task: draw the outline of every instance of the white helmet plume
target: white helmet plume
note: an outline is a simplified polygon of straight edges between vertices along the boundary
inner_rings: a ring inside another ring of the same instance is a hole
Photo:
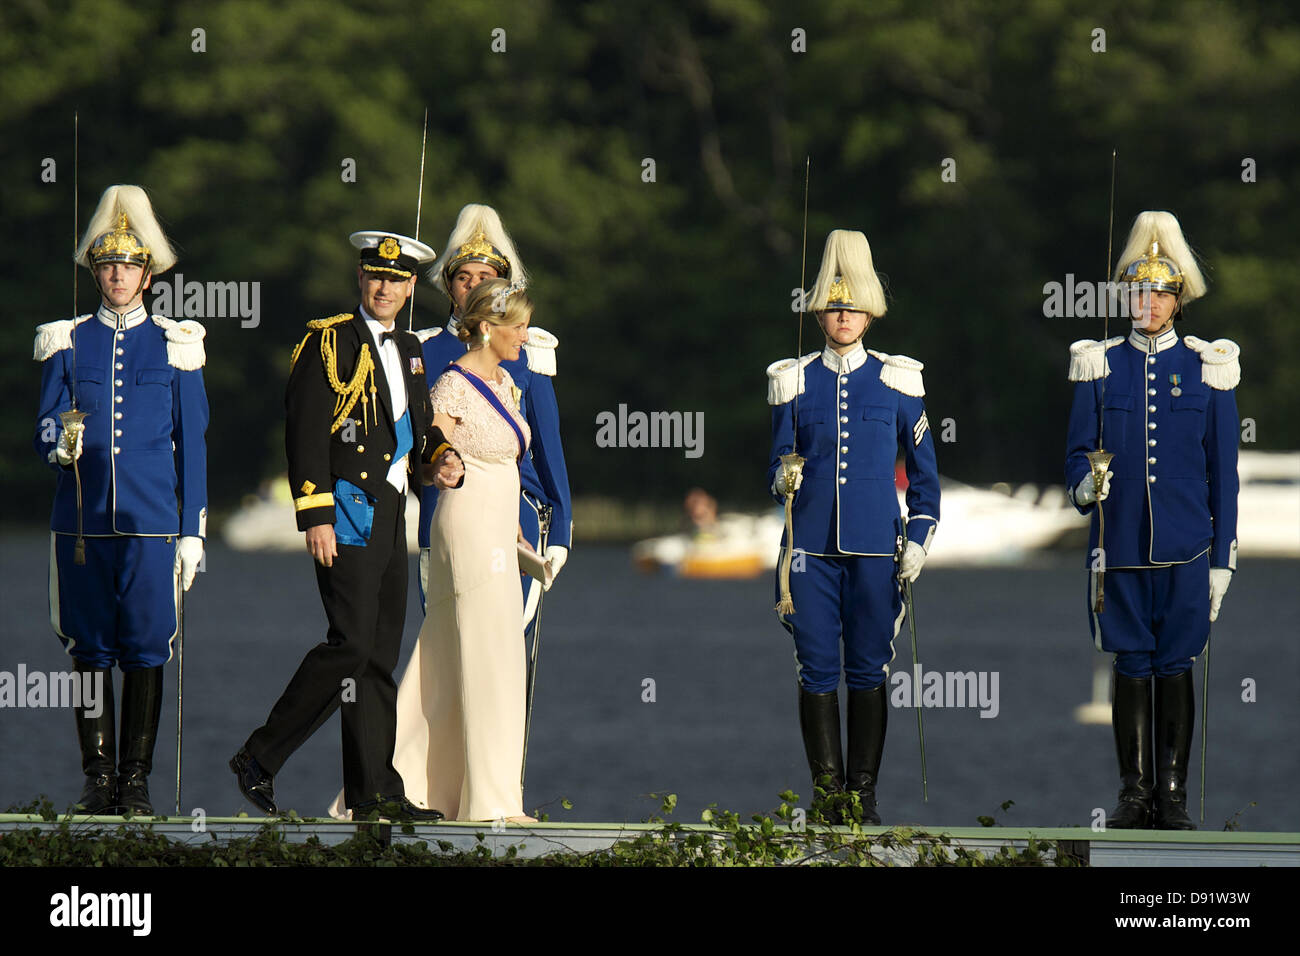
[[[817,312],[835,309],[862,311],[876,317],[884,316],[887,308],[884,292],[874,268],[870,246],[864,234],[858,231],[834,230],[827,237],[820,269],[812,291],[809,310]]]
[[[1197,257],[1184,238],[1179,222],[1174,215],[1166,211],[1142,211],[1135,219],[1124,247],[1118,258],[1114,278],[1118,282],[1132,263],[1149,256],[1152,242],[1158,242],[1158,256],[1174,261],[1181,273],[1182,287],[1178,302],[1185,303],[1203,296],[1206,291],[1206,284],[1198,265]]]
[[[527,273],[497,212],[490,206],[470,203],[462,208],[442,253],[425,275],[437,287],[449,295],[448,282],[452,271],[461,264],[468,261],[484,262],[496,269],[500,278],[504,278],[521,287],[527,285]]]
[[[155,216],[147,193],[138,185],[112,185],[103,193],[74,255],[75,261],[88,269],[92,268],[89,253],[96,240],[116,230],[124,215],[126,219],[126,232],[135,236],[143,250],[147,251],[149,271],[156,276],[170,269],[176,262],[176,254]]]

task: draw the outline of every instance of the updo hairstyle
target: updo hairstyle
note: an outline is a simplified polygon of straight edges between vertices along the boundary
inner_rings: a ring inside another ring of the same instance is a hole
[[[464,343],[472,345],[480,341],[479,324],[485,321],[494,326],[508,327],[518,325],[530,318],[533,310],[533,303],[522,289],[503,296],[512,283],[502,278],[491,278],[481,282],[471,290],[467,296],[457,336]]]

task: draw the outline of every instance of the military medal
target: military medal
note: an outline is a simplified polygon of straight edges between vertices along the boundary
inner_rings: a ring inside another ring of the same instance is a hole
[[[1181,396],[1182,392],[1180,385],[1182,375],[1176,373],[1170,375],[1169,379],[1173,387],[1171,390],[1171,395],[1175,397]]]

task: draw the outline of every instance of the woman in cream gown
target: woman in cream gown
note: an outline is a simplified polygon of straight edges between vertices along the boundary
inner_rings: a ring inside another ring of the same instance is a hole
[[[525,715],[525,653],[520,622],[523,614],[518,557],[519,456],[526,452],[531,431],[518,410],[513,381],[499,361],[516,358],[526,339],[531,304],[521,290],[501,299],[509,284],[499,278],[481,283],[466,302],[463,334],[471,349],[437,379],[430,392],[434,419],[462,458],[465,472],[461,487],[441,489],[432,521],[424,624],[398,688],[395,767],[403,778],[406,798],[419,806],[441,810],[449,820],[535,822],[524,814],[521,778]],[[513,419],[517,432],[474,384],[489,390]],[[329,811],[334,817],[348,817],[339,794]]]

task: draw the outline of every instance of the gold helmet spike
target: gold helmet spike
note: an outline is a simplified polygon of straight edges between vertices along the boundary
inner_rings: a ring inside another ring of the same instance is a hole
[[[1171,293],[1177,296],[1181,294],[1184,283],[1183,275],[1176,262],[1159,254],[1159,240],[1153,239],[1146,255],[1129,263],[1124,272],[1123,281],[1132,285],[1139,285],[1146,289]]]
[[[127,213],[119,213],[117,225],[110,231],[103,234],[94,240],[88,252],[91,268],[107,263],[127,263],[136,264],[147,268],[151,258],[150,251],[131,230]]]

